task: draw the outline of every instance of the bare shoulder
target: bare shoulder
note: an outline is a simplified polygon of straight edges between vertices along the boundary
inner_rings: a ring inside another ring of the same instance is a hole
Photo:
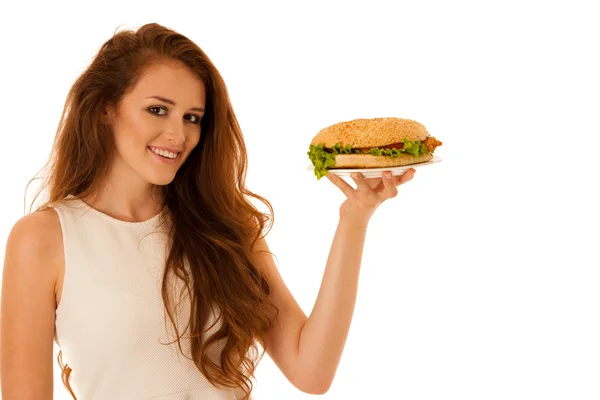
[[[7,239],[3,275],[4,279],[16,279],[23,283],[32,278],[37,284],[44,285],[52,284],[54,292],[64,256],[62,249],[62,235],[60,222],[57,212],[53,208],[32,213],[21,218],[14,224]]]
[[[56,265],[55,261],[62,255],[62,235],[60,221],[57,212],[51,208],[46,210],[32,213],[25,216],[18,220],[12,228],[7,240],[6,249],[6,255],[17,258],[33,268],[40,268],[43,270],[35,272],[42,273],[51,273],[50,268],[44,267],[50,265]],[[10,263],[4,267],[10,267]]]
[[[61,235],[61,230],[60,221],[57,213],[52,207],[43,211],[39,211],[28,214],[17,221],[14,225],[11,231],[11,236],[16,235],[18,236],[23,234],[33,240],[40,239],[50,239],[56,234]]]
[[[0,352],[2,393],[8,398],[50,398],[52,391],[52,362],[54,325],[56,302],[56,285],[63,256],[61,226],[56,210],[49,209],[30,214],[18,220],[11,229],[7,240],[2,279]],[[31,384],[32,375],[35,383]]]

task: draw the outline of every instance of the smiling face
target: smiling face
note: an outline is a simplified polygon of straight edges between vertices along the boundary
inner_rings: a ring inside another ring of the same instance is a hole
[[[116,153],[111,171],[111,180],[124,179],[128,183],[134,185],[140,184],[167,185],[174,179],[176,173],[199,141],[201,133],[200,121],[204,114],[206,96],[204,83],[187,67],[174,63],[160,63],[148,70],[131,90],[125,94],[119,106],[119,113],[109,112],[110,119],[114,134]]]

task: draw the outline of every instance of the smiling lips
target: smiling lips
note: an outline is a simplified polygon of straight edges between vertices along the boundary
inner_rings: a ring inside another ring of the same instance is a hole
[[[148,146],[149,149],[154,153],[162,157],[169,159],[175,159],[180,153],[180,151],[175,151],[170,149],[160,148],[152,146]]]
[[[152,146],[148,146],[148,149],[156,159],[163,163],[168,164],[174,164],[178,162],[178,159],[182,151],[170,151],[175,149],[169,149],[159,148]]]

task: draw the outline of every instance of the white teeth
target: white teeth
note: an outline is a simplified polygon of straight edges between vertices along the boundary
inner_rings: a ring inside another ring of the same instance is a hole
[[[174,153],[163,150],[150,147],[151,150],[157,154],[172,159],[176,158],[177,153]]]

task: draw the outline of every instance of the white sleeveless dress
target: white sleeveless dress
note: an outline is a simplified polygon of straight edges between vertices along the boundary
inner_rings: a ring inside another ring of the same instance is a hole
[[[59,215],[63,236],[65,263],[64,285],[55,321],[55,341],[62,352],[62,362],[71,368],[70,385],[79,400],[131,400],[142,399],[165,400],[234,400],[242,397],[243,392],[238,389],[218,388],[211,385],[191,360],[187,326],[190,299],[186,296],[175,311],[180,335],[185,331],[180,342],[187,357],[182,355],[175,340],[175,333],[165,311],[161,293],[161,287],[167,251],[166,233],[160,231],[158,215],[144,222],[127,222],[115,219],[92,208],[78,198],[73,202],[60,202],[53,207]],[[172,285],[173,293],[179,293],[182,286]],[[208,323],[214,322],[218,313],[214,312]],[[210,332],[219,328],[218,323]]]

